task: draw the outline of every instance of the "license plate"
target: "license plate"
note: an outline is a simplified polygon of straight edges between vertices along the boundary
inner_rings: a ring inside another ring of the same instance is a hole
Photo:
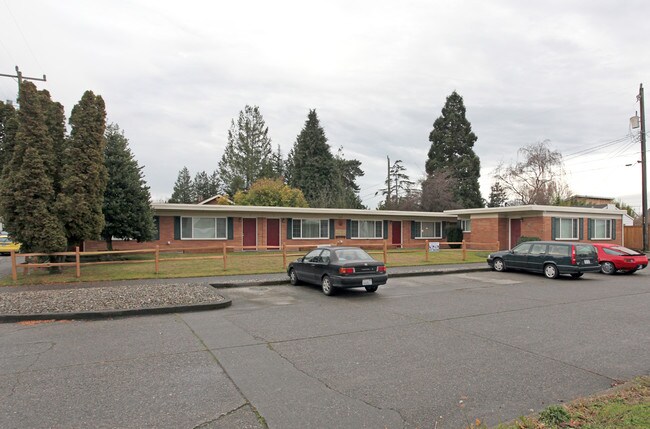
[[[582,262],[585,264],[590,264],[591,262],[591,261],[587,259]]]
[[[362,285],[364,286],[368,286],[372,285],[372,279],[363,279],[362,281]]]

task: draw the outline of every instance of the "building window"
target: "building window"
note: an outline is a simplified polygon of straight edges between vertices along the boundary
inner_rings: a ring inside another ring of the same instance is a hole
[[[181,217],[181,239],[227,239],[227,218],[201,217]]]
[[[383,238],[383,221],[352,220],[350,223],[350,238],[365,238],[370,239]]]
[[[325,239],[329,238],[329,219],[293,219],[292,226],[292,238],[313,239]]]
[[[462,219],[458,221],[460,225],[459,225],[463,232],[471,232],[471,220],[467,219]]]
[[[612,224],[611,220],[607,219],[593,219],[593,234],[592,239],[612,239]]]
[[[419,238],[442,238],[442,222],[421,222],[420,234]]]
[[[579,229],[579,220],[576,218],[558,218],[558,224],[557,239],[578,239]]]

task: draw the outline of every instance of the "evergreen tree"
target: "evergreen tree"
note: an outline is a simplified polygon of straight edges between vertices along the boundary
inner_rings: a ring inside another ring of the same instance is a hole
[[[222,183],[219,176],[218,171],[214,171],[209,177],[209,192],[208,192],[210,197],[213,196],[220,195],[222,191]]]
[[[11,154],[0,189],[0,211],[6,230],[18,241],[22,243],[22,250],[29,252],[53,252],[65,250],[66,240],[64,229],[54,210],[55,196],[53,180],[47,167],[53,165],[53,143],[47,127],[45,115],[42,109],[42,99],[32,82],[24,82],[21,86],[19,97],[20,108],[16,115],[16,130],[13,143],[13,149],[4,153]]]
[[[233,119],[228,134],[228,142],[219,165],[220,176],[229,195],[233,195],[240,190],[247,190],[258,178],[274,177],[274,168],[271,143],[271,139],[268,135],[268,128],[257,106],[247,106],[239,114],[237,124]]]
[[[285,164],[280,146],[278,144],[277,150],[272,156],[272,163],[273,177],[276,178],[285,177]]]
[[[106,130],[106,137],[105,164],[108,174],[108,181],[104,195],[103,210],[105,221],[105,225],[101,235],[107,243],[107,248],[112,251],[112,238],[133,239],[139,242],[152,240],[154,235],[153,213],[150,203],[151,198],[149,188],[146,184],[142,170],[130,149],[128,140],[117,124],[110,124]]]
[[[390,210],[401,210],[402,204],[402,200],[405,199],[409,201],[409,206],[412,199],[412,195],[414,182],[410,180],[410,177],[405,173],[406,169],[402,164],[402,160],[397,160],[390,166],[390,159],[387,157],[389,165],[388,171],[388,175],[385,182],[386,188],[381,189],[374,194],[376,195],[381,194],[386,196],[385,202],[381,205],[381,209]]]
[[[483,206],[478,179],[480,175],[480,161],[473,148],[477,138],[471,129],[471,124],[466,118],[466,112],[462,97],[454,91],[447,99],[441,115],[434,123],[429,138],[431,143],[426,164],[426,171],[429,176],[440,170],[446,169],[457,182],[458,186],[454,190],[454,200],[463,208],[475,208]]]
[[[315,110],[310,110],[306,122],[289,154],[285,171],[285,177],[289,185],[302,191],[310,207],[362,208],[363,206],[358,196],[359,187],[356,183],[356,177],[364,175],[358,160],[345,160],[340,150],[337,157],[333,156],[324,131],[321,126]]]
[[[201,171],[196,174],[194,180],[193,179],[194,198],[197,203],[205,200],[215,195],[212,191],[211,183],[210,182],[210,178],[205,171]]]
[[[52,140],[53,150],[53,165],[48,166],[51,170],[51,175],[53,179],[55,193],[59,194],[62,180],[62,170],[65,163],[64,155],[66,144],[66,129],[64,108],[62,104],[52,100],[47,90],[43,90],[38,92],[41,97],[42,109],[44,113],[46,125],[50,136]]]
[[[18,124],[17,114],[15,109],[12,104],[0,101],[0,172],[11,162]]]
[[[61,191],[57,203],[60,218],[64,226],[69,245],[80,245],[85,240],[91,240],[99,238],[104,226],[104,216],[102,212],[104,195],[107,181],[107,171],[104,163],[106,118],[105,103],[101,96],[95,94],[91,91],[86,91],[80,100],[73,108],[69,121],[71,128],[71,132],[65,155],[65,163],[62,173]]]
[[[489,196],[489,200],[487,206],[490,207],[500,207],[504,206],[507,200],[507,194],[505,189],[501,186],[500,182],[496,181],[491,187],[491,191]]]
[[[172,195],[168,203],[177,203],[190,204],[195,202],[193,184],[191,179],[189,170],[185,167],[179,171],[178,177],[175,183]]]

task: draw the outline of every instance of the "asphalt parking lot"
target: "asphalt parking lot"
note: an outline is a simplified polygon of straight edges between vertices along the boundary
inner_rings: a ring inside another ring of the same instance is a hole
[[[618,381],[650,373],[650,272],[612,276],[589,274],[578,280],[564,278],[553,281],[533,274],[480,272],[392,279],[374,295],[355,289],[327,298],[314,286],[273,286],[234,288],[223,292],[234,301],[230,308],[203,312],[104,320],[0,325],[0,427],[96,427],[307,428],[336,427],[361,428],[461,428],[478,418],[490,425],[509,420],[553,404],[604,390]]]

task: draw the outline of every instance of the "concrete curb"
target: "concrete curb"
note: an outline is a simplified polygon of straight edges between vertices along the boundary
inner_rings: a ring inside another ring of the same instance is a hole
[[[15,314],[0,314],[0,323],[11,323],[30,320],[85,320],[136,316],[143,315],[162,314],[188,312],[212,310],[216,309],[225,308],[232,304],[232,300],[224,296],[225,300],[209,303],[183,305],[177,306],[149,307],[133,309],[92,311],[82,312],[58,313]]]
[[[462,273],[486,271],[492,270],[488,267],[477,267],[475,268],[464,268],[456,269],[452,268],[426,271],[418,271],[389,273],[389,278],[417,277],[421,276],[438,275]],[[273,286],[290,284],[288,276],[286,279],[278,279],[255,281],[227,282],[219,283],[208,283],[213,287],[217,289],[224,289],[242,287],[265,286]]]

